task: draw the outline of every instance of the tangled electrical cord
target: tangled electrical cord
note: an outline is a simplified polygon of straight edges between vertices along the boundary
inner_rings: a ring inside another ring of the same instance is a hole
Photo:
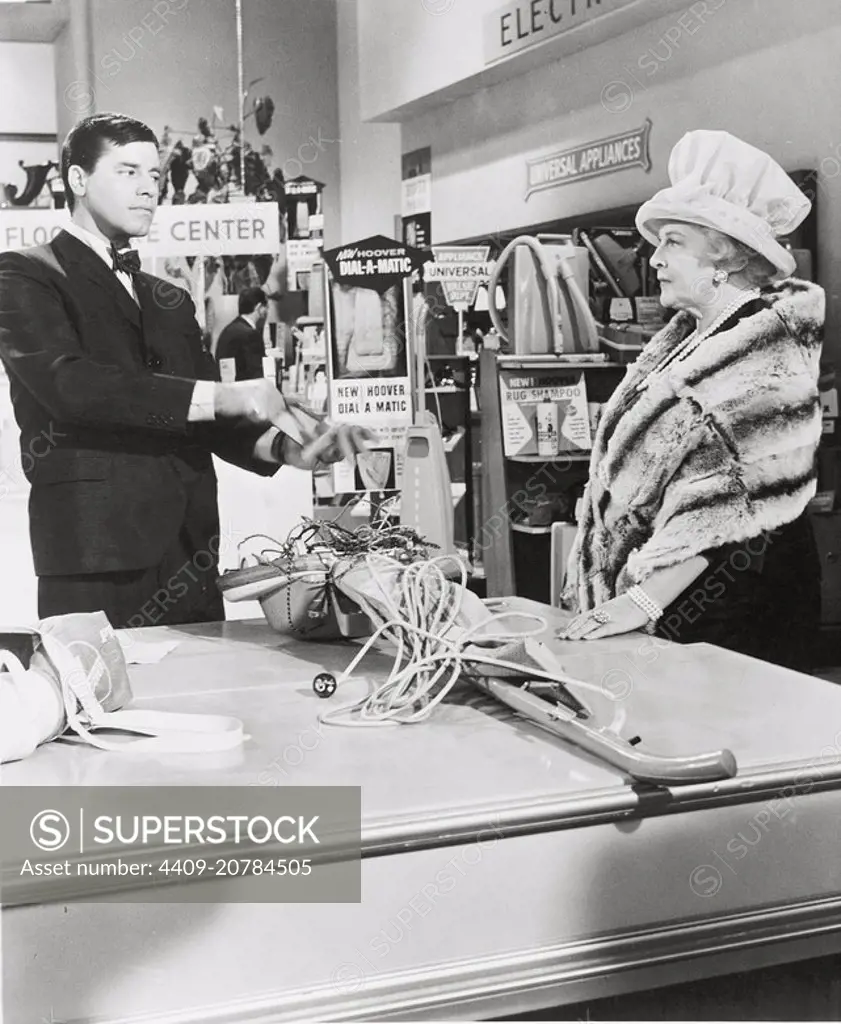
[[[464,675],[501,702],[542,727],[640,780],[660,784],[686,784],[732,778],[739,768],[732,751],[722,749],[683,756],[657,754],[640,747],[641,737],[624,738],[621,731],[626,715],[614,705],[613,722],[599,722],[567,687],[568,683],[604,695],[602,687],[566,676],[547,648],[534,638],[549,627],[544,617],[524,610],[494,611],[466,588],[466,569],[462,564],[460,584],[448,579],[441,566],[452,561],[445,555],[408,565],[376,553],[335,566],[335,583],[378,625],[337,681],[327,672],[317,676],[312,687],[320,697],[331,697],[339,685],[346,683],[380,639],[386,639],[396,648],[390,675],[380,684],[369,683],[368,695],[322,712],[318,717],[323,724],[375,728],[424,722]],[[567,691],[555,705],[530,691],[538,680],[546,680]],[[501,623],[509,619],[531,620],[531,626],[506,630]]]
[[[258,599],[268,624],[280,633],[310,640],[353,639],[368,636],[374,627],[362,609],[336,586],[336,573],[358,565],[372,552],[387,555],[403,566],[427,557],[435,546],[410,527],[390,525],[384,518],[351,530],[334,521],[305,519],[281,541],[264,534],[252,534],[239,544],[239,568],[226,570],[218,580],[218,587],[227,601],[235,602]]]
[[[511,610],[494,612],[488,603],[480,603],[486,615],[473,623],[464,611],[465,596],[480,601],[466,589],[466,568],[461,564],[458,584],[444,574],[441,565],[454,563],[445,555],[406,565],[381,555],[369,554],[364,560],[373,589],[365,592],[347,581],[354,566],[336,575],[337,586],[344,588],[375,623],[380,623],[335,683],[338,688],[349,680],[380,639],[389,640],[396,648],[394,662],[387,679],[363,697],[323,711],[318,718],[325,724],[361,727],[374,727],[392,724],[412,724],[424,721],[447,696],[470,665],[484,665],[534,678],[566,682],[597,691],[593,685],[494,656],[494,646],[538,636],[548,628],[547,620],[535,613]],[[530,621],[532,626],[513,630],[489,628],[510,618]],[[386,576],[396,577],[395,586],[388,587]],[[486,655],[482,647],[491,647]]]
[[[390,525],[384,520],[375,525],[363,524],[353,529],[342,526],[338,521],[319,520],[303,517],[301,523],[292,529],[283,543],[263,534],[254,534],[246,538],[240,546],[250,540],[261,538],[271,541],[271,545],[254,556],[257,564],[294,567],[296,561],[304,554],[320,559],[326,570],[338,559],[359,557],[371,552],[388,553],[401,562],[428,558],[436,545],[425,539],[411,527]]]

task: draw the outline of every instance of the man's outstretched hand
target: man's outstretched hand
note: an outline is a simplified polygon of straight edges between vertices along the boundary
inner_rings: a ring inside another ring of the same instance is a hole
[[[281,456],[283,463],[307,470],[353,458],[357,453],[365,450],[377,440],[375,436],[368,428],[342,423],[331,423],[326,418],[303,407],[292,398],[287,403],[287,412],[274,424],[286,435],[283,441]]]
[[[304,410],[294,401],[285,399],[273,382],[266,379],[215,384],[215,415],[220,418],[243,419],[258,424],[277,427],[284,435],[278,456],[281,463],[307,470],[341,461],[369,448],[376,440],[376,436],[367,428],[341,423],[331,423]]]
[[[273,382],[266,378],[216,384],[214,394],[216,418],[242,419],[257,424],[272,425],[288,408],[288,404]]]
[[[367,450],[376,440],[375,435],[367,428],[346,424],[328,424],[322,421],[319,435],[304,439],[307,443],[301,445],[287,434],[284,438],[282,448],[282,460],[284,464],[291,465],[304,470],[312,470],[321,465],[329,465],[347,458],[352,458],[356,453]]]

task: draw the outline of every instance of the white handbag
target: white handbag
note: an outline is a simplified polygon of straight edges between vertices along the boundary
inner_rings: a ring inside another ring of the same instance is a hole
[[[89,616],[67,616],[97,629],[103,645],[108,644],[107,658],[89,639],[73,641],[76,651],[51,631],[40,630],[38,647],[27,669],[11,650],[0,650],[0,764],[28,757],[38,746],[55,738],[94,746],[102,750],[147,753],[196,753],[226,751],[242,745],[245,739],[241,720],[226,716],[114,708],[113,694],[119,692],[119,704],[128,703],[132,697],[124,658],[106,618],[100,612]],[[49,623],[62,622],[60,616]]]
[[[0,763],[19,760],[31,755],[40,744],[60,732],[65,719],[64,705],[59,692],[52,681],[40,673],[25,669],[17,655],[7,650],[0,650]]]

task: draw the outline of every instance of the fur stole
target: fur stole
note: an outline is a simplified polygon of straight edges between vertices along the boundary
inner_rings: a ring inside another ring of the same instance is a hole
[[[751,539],[796,520],[816,491],[815,456],[822,432],[818,381],[825,299],[822,287],[790,278],[761,292],[766,307],[706,339],[688,356],[661,373],[651,373],[664,357],[694,329],[694,318],[682,311],[648,343],[606,405],[595,437],[576,541],[570,556],[564,599],[567,606],[584,612],[641,582],[660,568],[675,565],[709,549]]]

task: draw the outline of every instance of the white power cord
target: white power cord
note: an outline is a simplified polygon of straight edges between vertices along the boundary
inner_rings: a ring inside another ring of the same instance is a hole
[[[337,688],[346,683],[382,637],[390,641],[396,648],[393,666],[386,680],[362,698],[325,710],[318,719],[325,724],[359,727],[379,727],[392,724],[413,724],[425,720],[455,686],[463,670],[472,663],[516,671],[519,675],[566,683],[600,692],[597,686],[558,674],[483,654],[477,645],[495,644],[539,636],[549,627],[546,619],[537,614],[513,610],[493,613],[465,626],[459,623],[466,595],[466,568],[460,563],[460,584],[452,583],[441,570],[441,564],[453,565],[453,558],[443,556],[407,565],[381,555],[368,555],[365,562],[376,590],[376,597],[353,589],[352,596],[375,623],[381,623],[336,681]],[[529,620],[533,625],[516,630],[488,629],[495,624],[511,619]],[[385,572],[399,573],[397,585],[388,588]],[[336,580],[341,587],[341,574]]]

